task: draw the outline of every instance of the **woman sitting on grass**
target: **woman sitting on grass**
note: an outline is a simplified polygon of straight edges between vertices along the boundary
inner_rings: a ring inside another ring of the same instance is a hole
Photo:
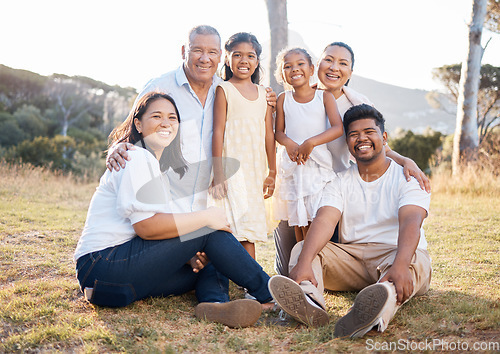
[[[169,183],[163,172],[171,168],[182,177],[187,169],[180,150],[179,131],[180,116],[173,99],[166,94],[150,93],[140,100],[124,122],[110,134],[111,145],[117,142],[128,142],[141,147],[128,152],[134,157],[128,162],[127,167],[117,172],[105,171],[91,201],[85,226],[75,252],[76,268],[78,281],[87,298],[91,303],[102,306],[121,307],[140,299],[155,296],[179,295],[194,289],[199,303],[195,311],[197,317],[222,323],[232,327],[244,327],[254,324],[259,317],[263,307],[270,307],[271,296],[267,287],[269,277],[233,236],[223,210],[212,208],[197,212],[173,214],[169,205],[170,201]],[[228,302],[228,278],[248,290],[258,301],[244,299]],[[207,233],[188,240],[182,240],[178,237],[207,227]]]

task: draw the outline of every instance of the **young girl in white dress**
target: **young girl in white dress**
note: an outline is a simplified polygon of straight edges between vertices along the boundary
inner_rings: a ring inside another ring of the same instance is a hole
[[[254,35],[242,32],[234,34],[225,44],[226,56],[221,75],[225,81],[217,87],[215,96],[212,150],[214,178],[210,189],[209,204],[224,208],[234,235],[238,240],[255,260],[255,242],[266,242],[268,229],[264,200],[273,195],[276,172],[276,161],[275,144],[272,119],[272,108],[267,104],[265,87],[259,85],[261,46]]]
[[[279,95],[277,102],[275,136],[278,143],[284,146],[279,161],[278,179],[279,189],[276,196],[275,211],[275,217],[280,220],[288,220],[289,226],[294,226],[297,242],[304,239],[309,225],[316,213],[321,197],[321,193],[325,184],[336,176],[332,168],[332,156],[325,144],[343,135],[342,124],[334,96],[329,92],[315,89],[310,86],[310,78],[314,72],[311,56],[303,48],[293,48],[281,52],[277,59],[276,79],[292,89],[284,92]],[[327,130],[327,116],[331,126]]]

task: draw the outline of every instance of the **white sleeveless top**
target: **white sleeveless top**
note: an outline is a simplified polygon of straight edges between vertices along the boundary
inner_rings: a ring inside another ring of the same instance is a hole
[[[283,104],[283,108],[285,115],[285,132],[287,136],[299,145],[303,143],[306,139],[324,132],[326,128],[327,115],[323,101],[324,90],[316,90],[314,98],[310,101],[306,103],[298,103],[293,97],[293,91],[285,91],[285,99]],[[314,148],[310,156],[316,162],[321,166],[331,170],[332,167],[332,157],[325,143]]]

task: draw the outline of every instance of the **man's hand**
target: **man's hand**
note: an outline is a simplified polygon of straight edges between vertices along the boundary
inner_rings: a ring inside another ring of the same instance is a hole
[[[289,276],[290,278],[299,284],[303,281],[310,281],[313,285],[317,287],[318,283],[316,279],[315,278],[314,273],[312,269],[312,263],[305,264],[301,264],[299,260],[299,263],[290,271]]]
[[[410,298],[413,292],[414,285],[413,284],[413,278],[408,266],[406,265],[399,265],[394,263],[384,277],[379,280],[379,282],[387,281],[392,282],[395,287],[397,295],[397,304],[400,305]]]
[[[192,257],[188,263],[192,268],[194,273],[197,273],[205,267],[209,262],[209,260],[205,253],[206,252],[197,252],[197,254],[193,257]]]
[[[122,142],[115,145],[109,149],[108,154],[106,160],[106,165],[107,169],[111,172],[113,168],[118,172],[121,168],[125,168],[126,161],[131,160],[126,150],[134,150],[135,148],[134,144]]]

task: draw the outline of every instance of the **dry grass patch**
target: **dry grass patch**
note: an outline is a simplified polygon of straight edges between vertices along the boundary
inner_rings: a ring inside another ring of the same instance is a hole
[[[122,309],[97,308],[84,300],[75,278],[72,254],[85,219],[87,207],[97,182],[85,183],[38,169],[1,165],[0,187],[3,203],[0,216],[0,352],[36,352],[40,351],[85,352],[271,352],[288,351],[367,352],[371,343],[416,343],[427,340],[466,341],[471,344],[478,341],[499,342],[500,306],[500,244],[499,223],[500,207],[495,197],[488,193],[439,191],[432,196],[431,212],[425,226],[434,267],[431,289],[426,295],[412,300],[400,310],[385,333],[369,332],[365,338],[353,341],[334,339],[332,335],[335,321],[347,312],[356,293],[328,293],[325,298],[332,323],[322,328],[310,329],[289,319],[282,322],[276,313],[264,314],[254,328],[230,329],[219,324],[198,321],[194,316],[195,296],[191,293],[176,297],[145,299]],[[273,274],[274,242],[270,237],[267,242],[257,246],[257,259],[269,274]],[[232,284],[230,292],[232,298],[242,298],[243,292]]]

